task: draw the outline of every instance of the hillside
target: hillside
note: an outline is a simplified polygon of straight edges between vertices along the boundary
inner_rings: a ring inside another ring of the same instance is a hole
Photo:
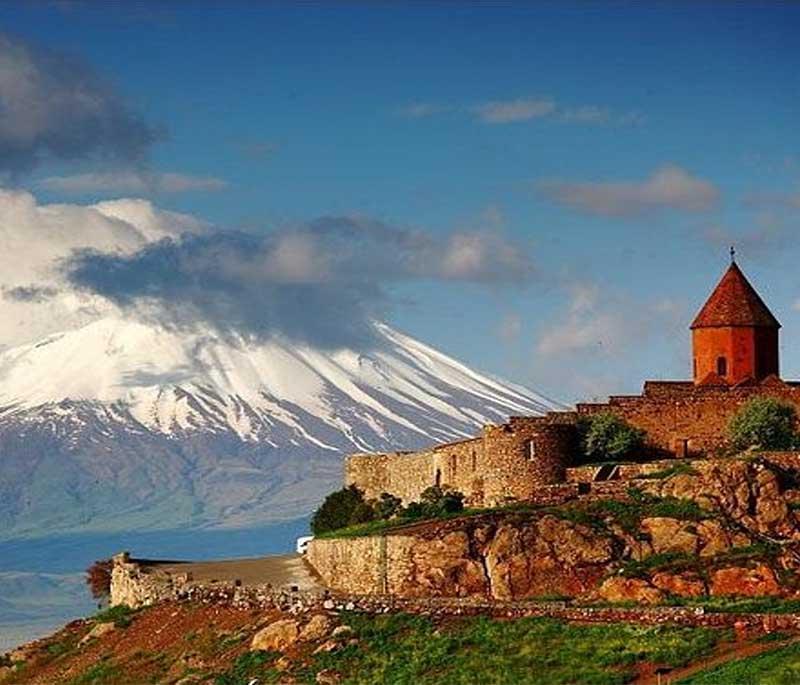
[[[298,617],[287,614],[256,612],[216,606],[163,603],[137,612],[113,611],[86,621],[76,621],[54,635],[17,651],[4,669],[3,685],[140,685],[144,682],[189,685],[247,685],[251,683],[350,683],[358,685],[468,683],[507,685],[530,683],[600,685],[654,682],[655,667],[680,669],[713,656],[722,662],[745,653],[758,653],[794,639],[786,633],[766,642],[757,631],[734,644],[730,630],[671,626],[646,627],[632,624],[580,625],[549,619],[434,618],[399,614],[378,616],[326,613]]]

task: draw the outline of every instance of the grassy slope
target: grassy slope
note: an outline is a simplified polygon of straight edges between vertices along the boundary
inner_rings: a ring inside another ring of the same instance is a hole
[[[800,644],[796,643],[751,657],[728,663],[680,681],[677,685],[795,685],[800,682]]]
[[[436,619],[399,614],[374,617],[354,614],[339,616],[339,621],[352,627],[352,635],[338,640],[338,650],[313,654],[324,641],[297,643],[284,654],[246,651],[252,636],[267,617],[263,612],[248,612],[205,606],[167,604],[133,613],[120,610],[105,613],[95,619],[114,623],[118,629],[83,646],[77,645],[94,623],[68,628],[41,645],[38,654],[0,683],[21,685],[61,683],[65,685],[141,685],[145,683],[174,683],[191,674],[193,683],[211,685],[247,685],[255,677],[262,685],[291,679],[299,683],[315,683],[318,672],[329,668],[342,676],[342,682],[363,685],[515,684],[582,685],[619,685],[629,682],[645,662],[680,666],[710,654],[717,644],[730,638],[726,631],[661,626],[650,628],[624,624],[606,625],[572,625],[549,619],[492,620],[487,618]]]
[[[361,685],[437,685],[444,683],[455,685],[547,683],[551,685],[615,685],[629,682],[635,674],[637,664],[648,661],[678,666],[709,653],[725,635],[719,631],[670,627],[645,628],[622,624],[603,626],[577,626],[547,619],[527,619],[500,621],[481,618],[452,620],[443,626],[436,626],[430,619],[405,615],[371,617],[351,615],[344,618],[359,642],[334,653],[316,655],[308,662],[299,662],[290,672],[301,683],[315,683],[315,674],[324,669],[332,669],[344,677],[343,682]],[[217,678],[216,685],[245,685],[255,676],[263,682],[278,682],[283,674],[271,666],[278,655],[248,654],[240,658],[231,670]]]

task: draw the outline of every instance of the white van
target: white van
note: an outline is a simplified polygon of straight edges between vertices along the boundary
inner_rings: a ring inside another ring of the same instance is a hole
[[[314,539],[313,535],[309,536],[302,536],[297,538],[296,543],[296,550],[297,554],[305,554],[307,551],[309,543]]]

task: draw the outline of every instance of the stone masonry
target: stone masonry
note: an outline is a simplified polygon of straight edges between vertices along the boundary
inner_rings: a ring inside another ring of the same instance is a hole
[[[541,417],[512,417],[506,424],[485,426],[479,436],[413,453],[357,454],[347,458],[345,473],[345,484],[360,487],[368,498],[376,498],[385,492],[401,497],[405,503],[418,499],[426,488],[435,485],[463,492],[468,506],[489,507],[513,501],[529,501],[542,496],[549,489],[565,481],[567,468],[576,466],[579,421],[604,412],[612,413],[646,432],[646,443],[639,459],[711,457],[727,447],[727,427],[735,412],[754,396],[770,396],[795,406],[800,414],[800,382],[779,379],[778,330],[780,326],[736,264],[732,264],[692,324],[693,348],[693,381],[646,381],[641,395],[611,396],[606,403],[579,403],[574,411],[550,413]]]

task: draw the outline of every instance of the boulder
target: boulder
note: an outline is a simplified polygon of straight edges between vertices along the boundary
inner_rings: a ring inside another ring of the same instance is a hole
[[[673,574],[665,572],[660,572],[654,574],[651,578],[651,584],[666,594],[682,597],[695,597],[705,595],[705,586],[702,580],[694,574],[688,573]]]
[[[318,685],[335,685],[341,681],[341,675],[332,669],[324,669],[316,674],[315,680]]]
[[[692,530],[697,528],[693,523],[665,517],[653,517],[642,519],[640,529],[650,537],[653,552],[658,554],[665,553],[677,553],[694,554],[698,546],[698,535]]]
[[[331,639],[324,642],[316,648],[313,652],[313,654],[328,653],[336,651],[340,646],[339,642],[335,640]]]
[[[657,604],[664,598],[662,592],[643,579],[635,578],[627,578],[620,576],[615,576],[605,580],[596,593],[599,597],[610,602],[635,602],[643,604]]]
[[[595,586],[606,570],[604,565],[614,557],[612,537],[589,527],[550,515],[546,515],[523,526],[513,525],[501,525],[485,549],[485,570],[490,582],[491,595],[496,599],[507,600],[557,594],[574,596],[584,593]]]
[[[401,578],[399,590],[404,596],[456,596],[485,595],[488,590],[486,578],[480,560],[474,557],[471,551],[469,534],[465,531],[452,531],[442,536],[427,540],[422,544],[410,537],[408,544],[409,564],[409,573]]]
[[[700,556],[707,557],[716,555],[728,551],[734,544],[735,536],[731,535],[719,521],[712,519],[708,519],[702,521],[697,524],[697,534],[699,538],[700,550]],[[745,546],[749,542],[745,536]]]
[[[694,473],[680,473],[663,480],[656,479],[644,482],[642,488],[651,494],[693,500],[705,509],[720,511],[745,526],[760,533],[774,534],[785,537],[793,535],[794,527],[787,504],[783,496],[776,472],[763,464],[743,459],[694,460],[691,464]]]
[[[112,632],[116,630],[116,626],[111,622],[97,623],[79,642],[79,646],[83,646],[92,640]]]
[[[716,570],[711,574],[711,594],[715,596],[776,596],[783,593],[774,570],[765,564],[759,564],[753,568],[743,567],[729,567]]]
[[[270,624],[256,633],[253,638],[251,644],[251,651],[261,650],[268,651],[280,651],[291,645],[297,641],[299,634],[299,627],[297,621],[290,619],[282,619]]]
[[[331,636],[335,639],[339,639],[351,636],[353,632],[351,627],[347,625],[340,625],[335,628],[332,632]]]
[[[316,641],[321,639],[328,635],[331,631],[334,623],[332,619],[325,614],[315,614],[300,632],[299,639],[303,641]]]

